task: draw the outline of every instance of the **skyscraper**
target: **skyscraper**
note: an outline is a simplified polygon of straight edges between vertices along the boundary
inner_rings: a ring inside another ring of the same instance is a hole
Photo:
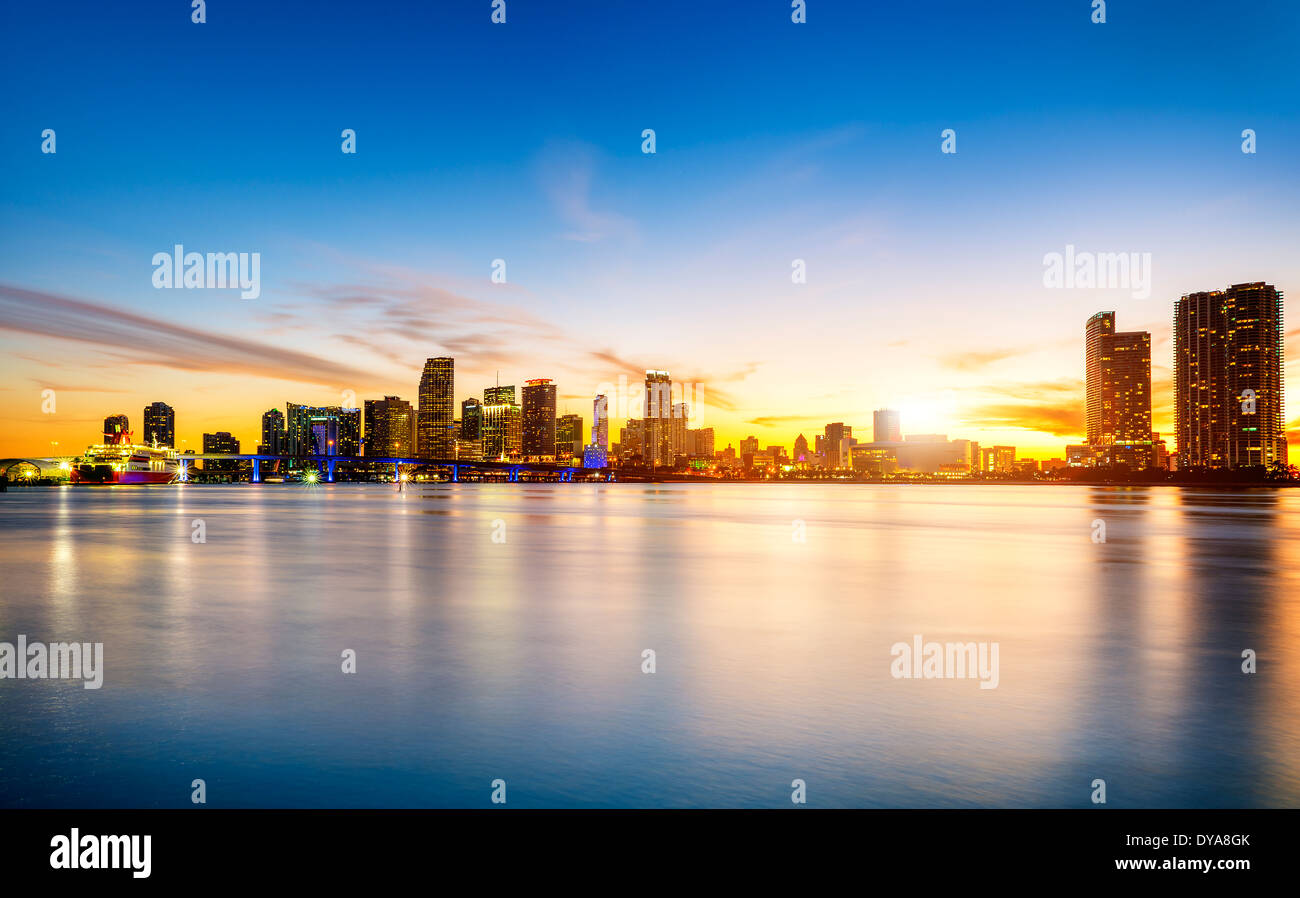
[[[261,441],[258,448],[260,454],[271,454],[276,455],[285,454],[287,450],[285,435],[285,415],[277,409],[271,409],[263,414],[261,421]]]
[[[394,396],[386,396],[381,400],[364,400],[365,434],[365,456],[372,457],[403,458],[413,456],[413,451],[410,444],[411,420],[414,414],[409,402]]]
[[[219,454],[240,454],[240,441],[227,432],[202,433],[202,445],[204,454],[214,453]],[[203,467],[204,472],[221,471],[234,471],[238,469],[240,463],[235,460],[204,460]]]
[[[461,405],[461,426],[460,439],[470,441],[477,441],[482,439],[482,428],[483,424],[482,413],[483,403],[476,398],[472,397],[463,401]]]
[[[627,458],[634,456],[640,456],[644,464],[647,457],[644,444],[645,419],[629,419],[624,427],[620,428],[620,436],[618,447],[620,456]]]
[[[339,424],[339,441],[337,454],[354,457],[361,455],[362,419],[362,409],[356,408],[340,408],[336,410]]]
[[[710,427],[691,430],[693,444],[690,448],[690,454],[698,458],[713,459],[715,450],[715,444],[714,429]]]
[[[583,438],[584,434],[582,417],[575,414],[567,414],[555,419],[555,450],[557,460],[562,460],[582,457],[583,451]]]
[[[689,407],[687,403],[682,402],[672,404],[672,414],[669,424],[669,461],[674,461],[678,455],[687,455],[686,436],[689,417]]]
[[[228,432],[218,432],[214,433],[204,433],[202,437],[203,453],[217,453],[238,454],[240,450],[239,440],[235,438]]]
[[[651,466],[672,464],[670,426],[672,411],[671,378],[668,371],[647,370],[645,376],[645,397],[643,410],[642,453],[644,463]]]
[[[1104,467],[1122,463],[1134,468],[1145,468],[1154,464],[1151,421],[1151,385],[1150,332],[1115,332],[1115,312],[1099,312],[1090,317],[1085,327],[1086,423],[1088,444],[1098,449],[1100,462]]]
[[[286,403],[285,453],[296,456],[337,455],[355,456],[359,454],[361,430],[361,410],[336,407],[312,407]]]
[[[538,378],[526,381],[523,391],[522,425],[522,453],[524,457],[540,460],[553,459],[556,454],[556,387],[550,378]]]
[[[498,384],[497,386],[485,388],[484,393],[484,405],[508,403],[511,404],[516,404],[516,390],[514,385],[507,385],[503,386]]]
[[[419,386],[417,419],[418,423],[420,453],[423,458],[451,458],[454,453],[454,359],[447,357],[427,358]]]
[[[902,442],[900,415],[897,410],[885,409],[878,409],[873,412],[873,442]]]
[[[512,402],[508,403],[487,403],[482,407],[483,419],[483,458],[489,460],[517,458],[521,451],[522,416],[520,407]]]
[[[1227,468],[1288,462],[1283,415],[1283,294],[1264,282],[1236,284],[1226,290],[1185,294],[1176,303],[1174,324],[1175,412],[1179,470],[1201,467]]]
[[[608,451],[609,443],[608,396],[600,394],[594,398],[593,408],[592,445],[604,451]]]
[[[128,417],[123,413],[106,417],[104,421],[104,444],[115,444],[128,441],[131,434]]]
[[[826,424],[823,444],[827,467],[833,469],[847,469],[851,467],[851,450],[854,442],[852,438],[852,427],[839,422]]]
[[[144,432],[143,440],[146,445],[152,445],[156,442],[159,447],[175,448],[175,434],[174,411],[171,407],[162,402],[155,402],[145,407],[143,412]]]

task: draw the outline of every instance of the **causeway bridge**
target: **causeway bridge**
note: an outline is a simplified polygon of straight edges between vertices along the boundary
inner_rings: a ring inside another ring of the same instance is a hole
[[[292,464],[299,470],[315,470],[323,482],[334,482],[340,465],[347,469],[381,466],[392,467],[394,480],[400,479],[402,468],[433,467],[447,469],[450,482],[459,482],[463,471],[504,475],[507,482],[518,482],[522,474],[549,476],[564,482],[593,479],[613,482],[616,478],[614,468],[587,468],[569,463],[527,462],[506,460],[480,460],[413,457],[347,456],[334,455],[320,456],[296,456],[284,455],[199,453],[180,455],[181,471],[177,479],[182,481],[189,480],[189,464],[196,460],[208,462],[243,461],[251,462],[251,483],[263,482],[262,470],[264,463],[281,463],[286,470]]]

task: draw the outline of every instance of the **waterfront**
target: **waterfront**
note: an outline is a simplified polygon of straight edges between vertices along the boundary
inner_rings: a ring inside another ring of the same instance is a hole
[[[70,681],[0,681],[0,806],[188,806],[192,779],[205,778],[210,806],[488,806],[493,779],[507,780],[509,807],[790,807],[791,780],[805,779],[811,807],[1088,807],[1094,778],[1105,778],[1109,807],[1296,806],[1300,796],[1300,494],[1294,490],[1217,491],[1167,487],[616,484],[419,484],[405,491],[365,484],[22,489],[0,496],[0,639],[104,642],[104,687],[92,691]],[[999,643],[999,686],[981,690],[974,681],[893,679],[890,646],[914,638]],[[1241,673],[1241,650],[1258,652],[1259,673]],[[357,651],[357,674],[340,672],[342,650]],[[643,650],[656,651],[656,673],[641,673]],[[1095,521],[1105,522],[1106,542],[1094,543]]]

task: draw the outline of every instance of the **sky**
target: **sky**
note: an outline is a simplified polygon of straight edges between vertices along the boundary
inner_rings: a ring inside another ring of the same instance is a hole
[[[494,384],[553,377],[560,409],[591,419],[591,397],[603,387],[665,368],[698,399],[696,425],[714,427],[718,449],[753,433],[767,447],[842,421],[869,439],[873,408],[900,409],[903,430],[1017,446],[1021,456],[1058,457],[1083,437],[1083,325],[1094,311],[1115,310],[1119,329],[1152,332],[1154,427],[1172,438],[1171,318],[1178,295],[1261,279],[1300,297],[1300,79],[1294,61],[1300,14],[1294,3],[1109,2],[1105,24],[1093,24],[1091,1],[853,3],[807,0],[807,23],[793,24],[789,1],[611,3],[506,0],[506,23],[492,24],[491,1],[385,4],[210,1],[199,25],[186,2],[0,4],[0,80],[0,457],[76,453],[99,439],[103,417],[123,411],[140,434],[142,407],[157,400],[175,407],[179,447],[200,450],[202,432],[229,431],[252,451],[265,409],[395,395],[414,401],[425,358],[455,357],[457,403]],[[259,253],[262,291],[154,288],[154,256],[179,244],[187,251]],[[1044,256],[1075,251],[1151,254],[1150,289],[1045,287]],[[1300,313],[1289,315],[1286,418],[1300,440]],[[356,153],[342,153],[343,129],[356,131]],[[1256,132],[1256,153],[1242,153],[1243,129]],[[941,152],[945,128],[955,131],[956,153]],[[44,130],[54,129],[56,153],[42,153]],[[655,154],[643,153],[643,130],[655,130]],[[494,260],[504,260],[505,283],[492,282]]]

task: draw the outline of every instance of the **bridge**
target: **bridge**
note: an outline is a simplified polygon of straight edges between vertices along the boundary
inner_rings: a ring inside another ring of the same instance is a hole
[[[451,482],[460,482],[461,470],[483,472],[504,473],[508,482],[519,482],[521,473],[555,475],[561,482],[572,482],[576,473],[584,480],[593,476],[610,483],[616,479],[614,468],[587,468],[569,463],[527,462],[506,460],[481,460],[414,457],[348,456],[301,456],[258,454],[197,453],[178,455],[182,470],[177,479],[183,481],[189,480],[188,464],[194,460],[211,461],[251,461],[251,483],[263,482],[261,470],[263,462],[293,463],[301,467],[314,467],[325,482],[334,482],[338,465],[342,462],[345,466],[372,465],[392,466],[394,480],[399,479],[402,467],[435,467],[448,469]]]
[[[198,453],[177,455],[182,469],[176,479],[182,482],[190,480],[189,466],[193,461],[222,461],[251,462],[251,482],[263,483],[262,466],[264,462],[283,462],[313,468],[325,482],[333,482],[340,462],[347,467],[370,465],[392,465],[394,480],[399,479],[402,468],[434,467],[446,469],[452,482],[460,482],[461,471],[503,473],[508,482],[519,482],[521,474],[553,475],[562,482],[595,478],[603,481],[666,482],[696,482],[720,478],[643,469],[585,468],[576,464],[498,460],[449,459],[417,457],[335,456],[297,456],[278,454],[245,454]],[[67,471],[80,455],[0,458],[0,477],[11,477],[13,469],[25,466],[34,470],[34,476]]]

